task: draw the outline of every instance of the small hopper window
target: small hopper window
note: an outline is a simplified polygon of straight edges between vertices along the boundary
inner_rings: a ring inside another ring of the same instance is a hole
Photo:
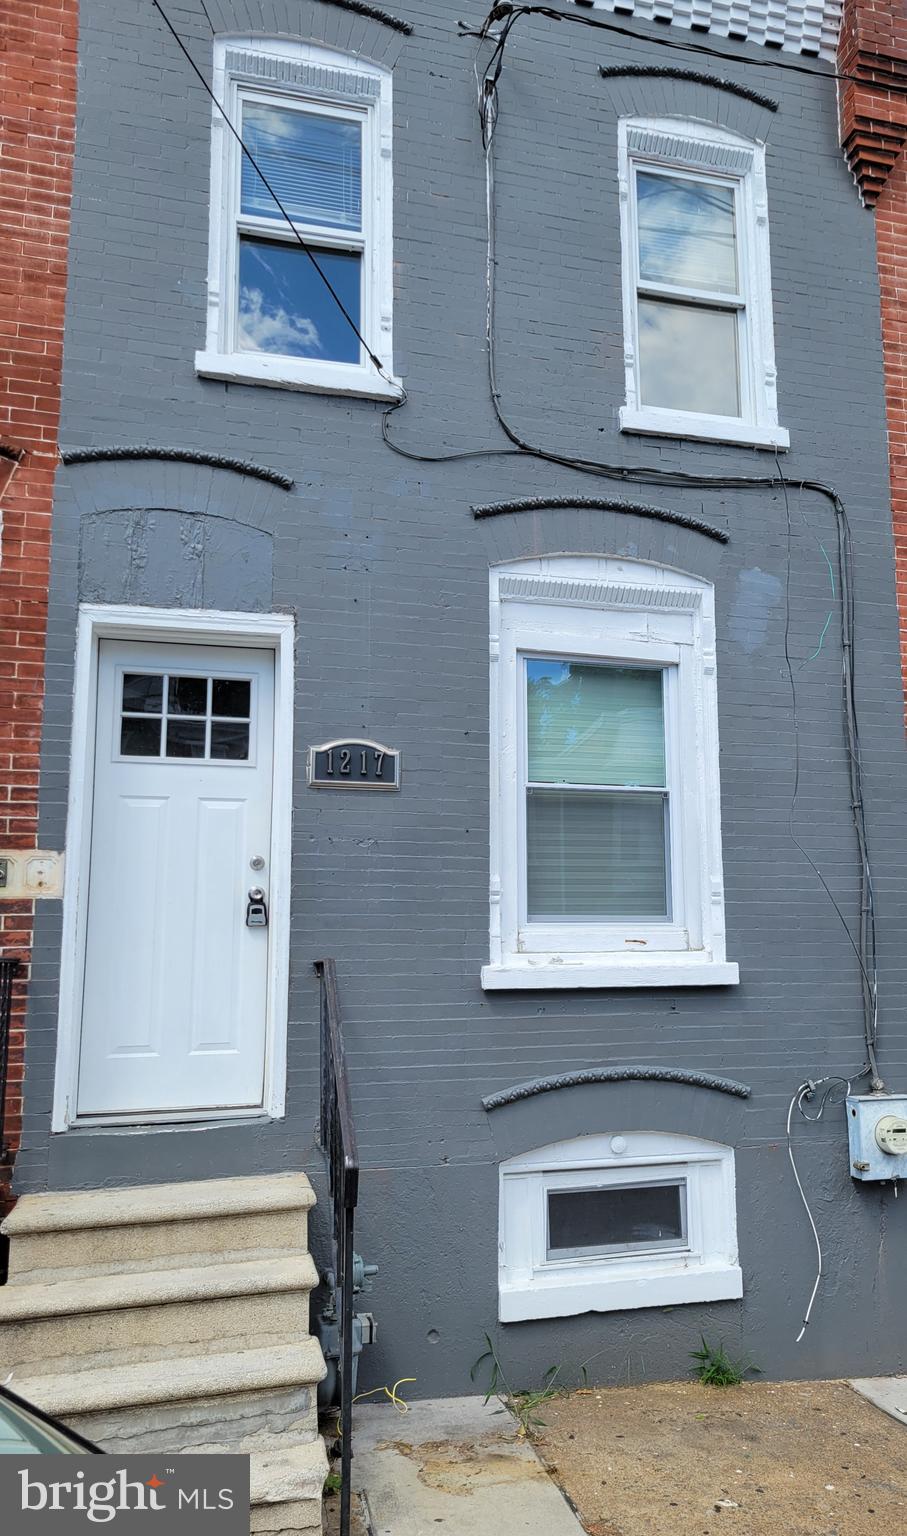
[[[611,1133],[578,1137],[512,1158],[500,1166],[499,1315],[502,1322],[737,1298],[743,1293],[737,1253],[734,1154],[730,1147],[693,1137],[664,1133]]]
[[[554,1260],[684,1247],[686,1238],[686,1188],[684,1180],[632,1186],[549,1191],[547,1198],[548,1234],[547,1257]]]

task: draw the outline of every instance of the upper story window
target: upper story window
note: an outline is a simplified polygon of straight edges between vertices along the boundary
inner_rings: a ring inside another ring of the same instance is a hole
[[[738,967],[725,959],[721,850],[713,588],[707,582],[664,568],[620,559],[556,556],[496,568],[491,575],[491,740],[492,746],[491,959],[481,975],[485,988],[734,984]]]
[[[622,119],[619,130],[619,164],[623,265],[626,403],[621,412],[621,429],[785,448],[790,436],[778,425],[764,146],[723,130],[667,120]]]
[[[310,44],[230,38],[216,43],[214,91],[251,155],[245,154],[216,107],[213,111],[207,343],[196,359],[197,370],[205,376],[329,392],[396,397],[365,353],[356,330],[392,374],[392,113],[390,72]]]

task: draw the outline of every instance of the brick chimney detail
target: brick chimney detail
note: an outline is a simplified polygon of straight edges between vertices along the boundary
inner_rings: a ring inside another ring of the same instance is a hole
[[[839,111],[841,144],[865,206],[874,207],[907,138],[907,0],[844,0],[837,64],[839,73],[857,77],[839,82]]]

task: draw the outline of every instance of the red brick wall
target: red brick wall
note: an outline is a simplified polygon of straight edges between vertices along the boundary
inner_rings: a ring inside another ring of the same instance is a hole
[[[37,840],[37,797],[53,485],[60,405],[65,294],[76,93],[77,0],[0,0],[0,445],[22,456],[9,475],[10,461],[0,457],[0,506],[3,516],[0,577],[0,847],[31,847]],[[21,957],[26,966],[15,989],[6,1128],[18,1146],[21,1110],[24,1004],[32,933],[33,903],[0,901],[0,955]]]
[[[894,535],[903,678],[907,697],[907,147],[907,3],[903,0],[845,0],[837,64],[839,72],[855,78],[842,81],[839,90],[841,142],[864,203],[875,210]]]
[[[884,186],[876,206],[877,252],[880,282],[887,413],[902,669],[907,691],[907,151],[902,151]]]

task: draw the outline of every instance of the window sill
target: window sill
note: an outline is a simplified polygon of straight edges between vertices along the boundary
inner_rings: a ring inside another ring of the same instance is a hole
[[[323,394],[342,395],[393,402],[403,397],[403,386],[395,380],[391,385],[370,367],[342,363],[310,362],[300,363],[291,359],[258,354],[198,352],[195,357],[195,372],[201,377],[242,384],[254,384]]]
[[[742,1271],[737,1264],[714,1263],[680,1266],[647,1275],[638,1272],[588,1277],[571,1281],[561,1276],[538,1276],[523,1282],[501,1283],[499,1290],[499,1321],[506,1322],[564,1317],[589,1312],[603,1312],[738,1299],[743,1295]]]
[[[790,444],[789,431],[777,425],[765,426],[720,417],[698,416],[692,413],[653,409],[635,409],[625,406],[620,409],[620,428],[621,432],[695,439],[771,449],[788,449]]]
[[[489,964],[482,968],[481,983],[484,990],[505,990],[709,986],[739,985],[739,966],[732,962],[707,960],[700,954],[620,955],[583,960],[575,956],[544,955],[515,958],[501,964]]]

